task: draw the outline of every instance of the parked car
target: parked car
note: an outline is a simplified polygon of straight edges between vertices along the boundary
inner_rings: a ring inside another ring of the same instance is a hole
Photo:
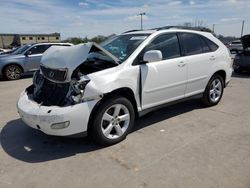
[[[234,40],[236,41],[232,41],[229,45],[228,47],[231,52],[233,53],[237,53],[243,50],[243,48],[241,40]]]
[[[99,45],[92,43],[81,44],[67,48],[63,47],[52,47],[46,51],[41,61],[40,70],[34,73],[33,84],[22,92],[18,101],[17,106],[20,116],[26,124],[49,135],[66,136],[81,134],[87,135],[99,144],[106,145],[114,144],[124,139],[133,126],[136,118],[154,109],[193,97],[201,97],[206,105],[211,106],[218,104],[223,94],[224,89],[230,80],[232,72],[232,63],[229,51],[221,42],[210,33],[170,27],[151,30],[127,32],[112,38]]]
[[[46,50],[52,46],[72,46],[72,44],[68,43],[34,43],[36,44],[31,44],[25,45],[16,50],[10,54],[8,55],[4,55],[0,56],[0,76],[4,76],[6,79],[11,80],[15,80],[20,78],[22,74],[27,72],[34,71],[38,69],[39,69],[40,61],[43,54]]]
[[[19,47],[16,47],[7,51],[5,51],[1,53],[0,52],[0,57],[4,55],[10,54],[16,51]]]
[[[241,39],[243,46],[243,51],[235,55],[233,67],[235,72],[238,73],[240,73],[245,70],[250,70],[250,35],[246,35],[241,38]]]

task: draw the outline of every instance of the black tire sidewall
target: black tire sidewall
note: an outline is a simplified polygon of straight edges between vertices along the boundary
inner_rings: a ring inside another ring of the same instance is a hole
[[[225,84],[223,79],[219,74],[218,76],[217,74],[213,76],[209,81],[207,85],[203,96],[203,100],[206,105],[211,106],[217,105],[220,101],[223,95]],[[210,88],[212,83],[215,79],[219,79],[221,81],[222,87],[221,95],[218,101],[216,102],[211,101],[210,96]]]
[[[97,110],[95,112],[92,123],[90,129],[90,133],[91,139],[93,139],[96,143],[107,146],[108,145],[112,145],[121,141],[125,139],[127,135],[131,130],[134,124],[135,118],[135,114],[133,106],[129,100],[127,98],[118,96],[114,96],[105,100],[99,105]],[[122,104],[128,108],[130,115],[130,122],[128,127],[125,133],[120,137],[116,139],[109,139],[103,135],[103,133],[101,127],[101,122],[104,112],[111,106],[115,104]]]

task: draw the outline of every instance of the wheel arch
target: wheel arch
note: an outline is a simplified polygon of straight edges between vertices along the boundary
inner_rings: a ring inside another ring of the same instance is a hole
[[[111,92],[104,94],[102,99],[96,104],[90,114],[88,123],[87,130],[89,132],[91,124],[92,124],[93,118],[97,110],[102,103],[108,98],[116,96],[120,96],[126,98],[130,101],[133,106],[135,113],[135,117],[138,118],[139,116],[138,107],[137,109],[137,104],[134,93],[133,93],[132,89],[127,87],[123,87],[123,88],[116,89]]]
[[[17,63],[13,62],[14,63],[9,63],[3,66],[2,71],[2,75],[4,75],[4,72],[7,67],[11,65],[15,65],[21,68],[23,74],[24,70],[24,67],[21,65]]]
[[[210,78],[209,80],[215,75],[219,75],[223,78],[224,84],[224,88],[226,85],[226,71],[221,69],[221,70],[216,71]]]

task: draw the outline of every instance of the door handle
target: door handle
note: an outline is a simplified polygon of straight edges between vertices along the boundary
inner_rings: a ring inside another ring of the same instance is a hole
[[[183,61],[182,61],[181,62],[180,61],[178,65],[179,67],[183,67],[187,64]]]
[[[216,58],[213,56],[212,55],[209,59],[209,60],[214,61]]]

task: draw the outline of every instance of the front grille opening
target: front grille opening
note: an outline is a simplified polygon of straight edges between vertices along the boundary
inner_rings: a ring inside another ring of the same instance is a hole
[[[41,65],[40,67],[43,74],[46,78],[57,81],[65,81],[67,76],[67,69],[54,69],[46,67]]]
[[[69,91],[70,85],[69,83],[55,83],[43,77],[43,81],[40,83],[41,85],[34,83],[32,84],[35,84],[31,87],[27,88],[27,90],[26,91],[31,94],[32,93],[33,100],[36,102],[45,106],[63,106],[65,105],[66,97]]]

